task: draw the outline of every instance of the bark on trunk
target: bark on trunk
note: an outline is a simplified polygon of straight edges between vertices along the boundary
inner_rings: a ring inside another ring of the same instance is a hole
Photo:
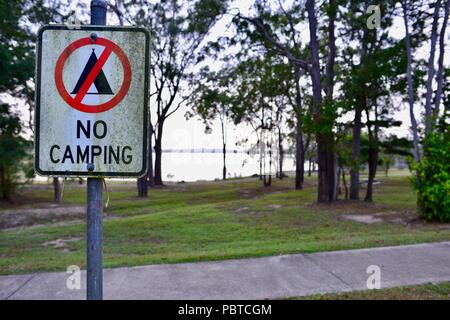
[[[346,181],[346,177],[344,168],[341,167],[342,177],[342,179],[345,191],[345,200],[348,200],[348,189]]]
[[[54,177],[53,179],[54,195],[54,202],[57,203],[61,203],[62,201],[62,190],[60,181],[58,177]]]
[[[407,0],[402,0],[403,13],[403,17],[406,34],[405,38],[405,42],[407,58],[407,75],[408,93],[409,115],[410,115],[411,127],[413,138],[413,152],[414,158],[416,162],[420,162],[419,140],[417,127],[417,123],[414,112],[414,86],[412,78],[412,55],[411,42],[409,30],[408,11]]]
[[[224,142],[223,147],[223,180],[226,180],[227,171],[226,166],[226,145]]]
[[[296,131],[296,167],[295,186],[296,190],[300,190],[303,189],[304,165],[304,155],[303,138],[301,128],[301,124],[298,123],[299,120],[297,120]]]
[[[302,99],[300,85],[299,81],[300,79],[300,71],[299,67],[295,67],[295,82],[296,94],[295,99],[296,131],[295,135],[296,141],[296,149],[295,153],[296,159],[296,166],[295,187],[297,191],[303,189],[304,173],[304,159],[305,151],[303,139],[302,126]]]
[[[359,173],[360,159],[360,153],[361,131],[361,116],[362,114],[360,106],[356,106],[355,115],[354,121],[352,138],[353,164],[350,170],[350,199],[355,200],[359,200],[359,193],[360,177]]]
[[[426,91],[425,114],[425,135],[431,134],[432,126],[432,98],[433,90],[432,86],[434,75],[434,63],[435,53],[437,38],[437,30],[439,17],[439,13],[441,2],[441,0],[437,0],[435,4],[435,11],[434,9],[432,28],[430,38],[430,54],[428,62],[428,77],[426,85]]]
[[[155,178],[154,183],[155,181],[155,185],[159,186],[163,185],[162,176],[162,139],[163,127],[163,123],[158,123],[158,128],[156,137],[155,142],[155,168],[154,172]]]
[[[329,181],[330,194],[329,201],[333,201],[337,199],[338,178],[337,165],[337,156],[335,152],[333,151],[329,151],[328,160],[329,161],[328,165],[329,167],[328,171],[330,172]],[[333,148],[333,145],[331,145],[329,150]]]
[[[312,164],[312,159],[310,156],[309,160],[308,175],[310,178],[312,174],[312,168],[313,162]]]
[[[373,200],[373,184],[376,174],[376,173],[378,158],[377,154],[378,154],[376,146],[370,146],[369,149],[369,161],[368,159],[369,174],[367,188],[365,198],[364,200],[367,202],[372,202]],[[370,141],[369,144],[371,144]]]
[[[149,120],[150,125],[149,126],[149,139],[148,158],[148,163],[147,180],[149,187],[152,188],[154,187],[154,179],[153,160],[153,126]]]
[[[308,16],[310,36],[310,44],[311,60],[310,73],[313,90],[313,120],[317,127],[321,126],[320,110],[322,101],[321,92],[321,82],[319,56],[319,47],[317,35],[317,23],[314,0],[307,0],[306,4],[306,8],[308,12]],[[330,201],[330,181],[329,177],[333,175],[329,170],[329,137],[325,134],[321,132],[317,132],[316,136],[318,161],[318,180],[317,201],[320,203],[324,203]]]
[[[261,131],[258,144],[259,153],[259,157],[260,171],[259,180],[263,181],[263,126],[261,126]]]
[[[146,175],[138,179],[137,181],[138,197],[144,198],[148,197],[148,189],[149,187],[153,187],[153,165],[152,156],[153,152],[152,147],[152,143],[153,127],[151,123],[149,125],[147,139],[148,146],[147,155],[147,171]]]
[[[363,199],[367,202],[373,202],[373,185],[376,174],[378,161],[378,117],[377,106],[375,102],[375,115],[374,128],[372,131],[371,124],[369,114],[369,108],[366,109],[367,125],[369,139],[368,162],[368,167],[369,171],[368,176],[368,181],[365,199]]]
[[[329,0],[329,10],[328,14],[329,18],[328,25],[328,57],[326,69],[326,100],[328,108],[333,108],[334,76],[335,58],[336,54],[335,35],[335,22],[337,10],[335,0]],[[333,151],[334,147],[334,142],[333,144],[334,137],[329,137],[331,144],[329,145],[328,166],[329,166],[328,170],[329,174],[328,178],[329,182],[329,201],[333,201],[337,199],[338,178],[337,174],[337,154]]]
[[[283,142],[281,130],[282,129],[278,128],[278,140],[279,166],[279,171],[278,176],[279,174],[279,179],[281,180],[284,178],[283,173],[283,167],[284,155],[284,151],[282,142]]]
[[[450,1],[447,0],[445,7],[445,11],[444,18],[440,33],[439,42],[439,54],[438,63],[437,84],[437,88],[435,100],[435,105],[433,114],[434,123],[438,117],[440,105],[442,97],[443,90],[444,74],[444,65],[445,43],[445,36],[447,24],[448,24],[450,7]]]
[[[148,196],[148,188],[147,177],[146,176],[139,178],[137,181],[138,197],[139,197],[143,198]]]

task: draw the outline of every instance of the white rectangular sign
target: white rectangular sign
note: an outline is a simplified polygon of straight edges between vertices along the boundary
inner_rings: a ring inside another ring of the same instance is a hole
[[[148,83],[149,55],[149,34],[142,28],[83,26],[76,29],[65,26],[50,25],[40,29],[37,57],[35,135],[35,169],[38,174],[46,176],[70,176],[133,177],[145,175],[147,160]]]

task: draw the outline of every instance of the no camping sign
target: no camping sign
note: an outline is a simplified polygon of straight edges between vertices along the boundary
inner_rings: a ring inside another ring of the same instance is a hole
[[[146,171],[147,140],[148,78],[149,40],[148,33],[140,28],[87,26],[76,29],[71,29],[65,26],[50,25],[40,29],[37,55],[35,137],[35,169],[39,175],[68,176],[135,177],[144,175]]]

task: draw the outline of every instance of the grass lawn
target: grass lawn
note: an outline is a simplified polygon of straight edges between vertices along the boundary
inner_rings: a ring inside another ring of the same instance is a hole
[[[450,282],[444,282],[446,283],[431,284],[412,286],[387,289],[374,290],[358,291],[343,293],[316,295],[305,297],[292,298],[292,299],[307,300],[450,300]]]
[[[300,191],[293,190],[294,179],[274,180],[272,187],[264,188],[258,179],[231,180],[224,182],[201,182],[169,185],[151,191],[149,200],[136,198],[136,184],[132,182],[108,182],[110,201],[104,221],[104,267],[111,267],[207,260],[213,260],[304,252],[312,252],[450,240],[450,224],[426,223],[419,219],[415,207],[415,196],[405,175],[397,173],[389,178],[380,177],[381,184],[375,186],[374,204],[367,204],[361,201],[339,201],[332,205],[319,205],[315,204],[316,190],[314,177],[307,178],[305,189]],[[20,193],[21,206],[1,203],[0,224],[3,228],[0,232],[0,274],[13,274],[40,271],[61,271],[73,264],[85,267],[85,226],[84,221],[85,187],[73,183],[65,185],[63,206],[52,205],[52,187],[42,185],[26,186]],[[24,219],[11,229],[11,220],[18,217]],[[73,215],[65,214],[74,211]]]

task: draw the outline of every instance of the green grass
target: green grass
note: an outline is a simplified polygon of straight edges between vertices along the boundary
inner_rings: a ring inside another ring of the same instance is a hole
[[[446,283],[431,284],[402,287],[386,289],[374,290],[356,291],[344,293],[326,294],[320,294],[304,297],[291,298],[291,299],[308,300],[450,300],[450,282],[444,282]]]
[[[110,206],[107,210],[107,219],[104,223],[104,267],[129,266],[156,263],[169,263],[206,260],[213,260],[303,252],[312,252],[450,240],[450,224],[425,223],[417,219],[415,211],[415,196],[410,187],[407,177],[397,176],[387,179],[381,178],[383,184],[375,186],[375,203],[341,201],[334,205],[315,205],[315,178],[307,178],[305,190],[293,191],[293,179],[275,180],[272,187],[265,189],[257,179],[236,180],[224,182],[187,183],[151,190],[149,199],[140,199],[136,197],[135,183],[109,182]],[[68,223],[61,225],[47,225],[0,231],[0,274],[12,274],[39,271],[60,271],[73,264],[85,267],[85,223]],[[31,206],[39,207],[52,200],[52,191],[49,187],[45,189],[25,188],[22,194]],[[370,225],[341,219],[342,214],[362,214],[386,212],[386,223]],[[85,188],[69,183],[64,190],[64,202],[75,205],[85,205]],[[50,246],[43,243],[60,239],[67,240],[63,247]],[[407,224],[394,223],[390,217],[413,221]]]

